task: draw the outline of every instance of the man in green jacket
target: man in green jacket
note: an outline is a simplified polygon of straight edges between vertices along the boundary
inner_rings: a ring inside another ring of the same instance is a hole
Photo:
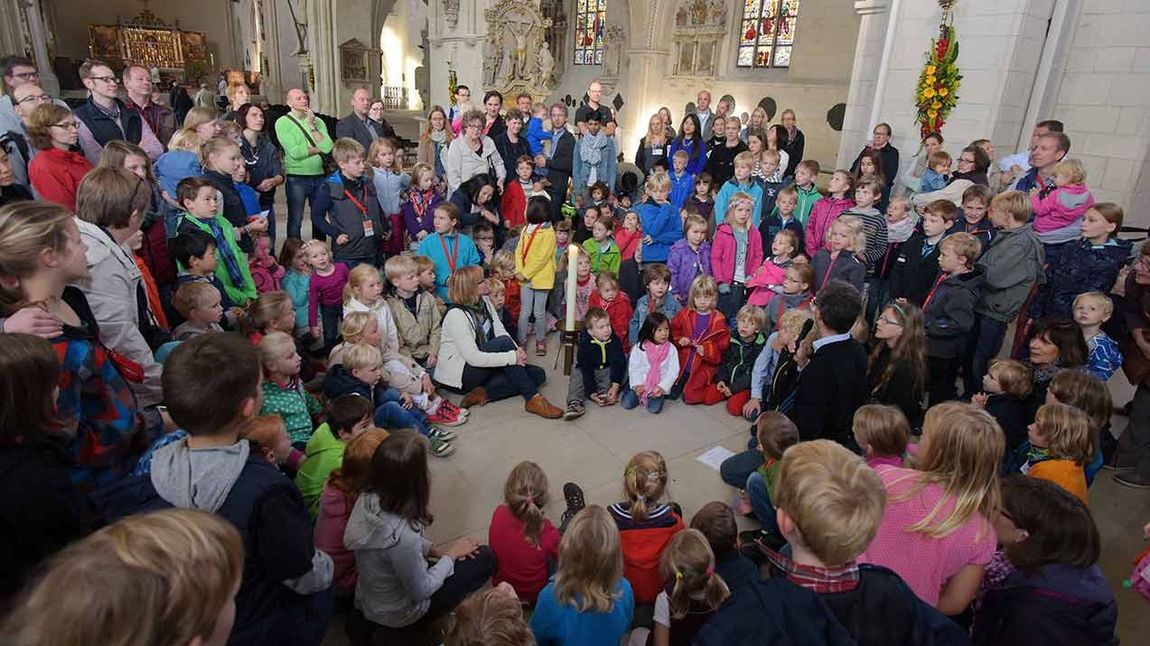
[[[291,110],[275,122],[276,135],[283,150],[288,214],[288,237],[301,238],[302,212],[306,201],[313,210],[320,193],[325,188],[325,179],[323,171],[323,154],[331,154],[333,143],[322,120],[318,119],[310,107],[308,94],[296,87],[288,91],[286,101]],[[314,231],[314,237],[323,240],[322,233]]]

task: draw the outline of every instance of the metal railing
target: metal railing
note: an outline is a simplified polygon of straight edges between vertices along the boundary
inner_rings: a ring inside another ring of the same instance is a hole
[[[407,87],[401,86],[384,86],[383,91],[383,101],[386,110],[407,110],[409,105],[408,100],[408,91]]]

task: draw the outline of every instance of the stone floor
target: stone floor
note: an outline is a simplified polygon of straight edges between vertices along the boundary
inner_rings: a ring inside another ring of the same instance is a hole
[[[564,482],[575,481],[583,487],[589,503],[608,504],[622,496],[621,478],[625,463],[635,452],[655,448],[667,459],[670,477],[669,496],[682,505],[688,518],[709,500],[729,501],[733,491],[722,483],[715,471],[695,458],[717,444],[736,451],[745,446],[748,424],[726,414],[722,406],[702,407],[670,402],[661,415],[591,405],[586,416],[573,422],[549,421],[524,413],[520,398],[475,408],[467,425],[458,428],[457,452],[447,459],[433,459],[432,509],[436,519],[427,534],[438,544],[466,535],[485,542],[491,513],[500,502],[505,478],[513,466],[524,459],[536,461],[548,475],[554,500],[546,512],[556,522],[563,508],[561,489]],[[1103,542],[1101,566],[1119,601],[1119,633],[1124,643],[1137,643],[1150,638],[1150,616],[1145,598],[1121,586],[1132,570],[1131,560],[1145,545],[1140,528],[1150,520],[1150,491],[1138,491],[1114,485],[1109,471],[1102,471],[1091,490],[1091,505]],[[551,378],[542,391],[554,404],[564,404],[567,380],[555,367],[558,341],[551,336],[548,357],[531,359],[548,370]],[[410,139],[417,139],[417,114],[403,113],[389,118],[400,134]],[[1121,405],[1130,399],[1133,390],[1120,373],[1110,382],[1115,403]],[[324,643],[332,646],[345,644],[341,619],[335,620]],[[1114,430],[1118,434],[1125,427],[1126,419],[1115,415]],[[277,207],[283,232],[286,208],[281,204]],[[305,237],[311,225],[305,221]]]

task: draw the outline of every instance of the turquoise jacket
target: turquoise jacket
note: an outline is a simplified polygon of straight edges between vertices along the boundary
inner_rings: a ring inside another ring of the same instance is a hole
[[[436,283],[437,293],[444,301],[448,301],[447,281],[453,271],[466,266],[478,266],[482,265],[482,259],[474,243],[469,236],[457,233],[450,234],[443,236],[437,232],[433,232],[422,240],[417,249],[418,253],[431,259],[435,265]],[[454,268],[449,260],[448,253],[454,258]]]

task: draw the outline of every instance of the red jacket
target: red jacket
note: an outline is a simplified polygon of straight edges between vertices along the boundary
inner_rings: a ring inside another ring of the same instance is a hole
[[[737,250],[737,244],[731,226],[724,222],[716,230],[711,250],[711,269],[713,277],[718,284],[728,284],[732,282],[735,274],[735,266]],[[745,277],[744,282],[752,277],[763,261],[763,248],[760,234],[756,228],[752,227],[748,231],[748,247],[745,260],[744,271]]]
[[[633,258],[642,238],[642,230],[628,231],[620,227],[616,229],[615,236],[616,243],[620,250],[621,256],[621,260],[629,260]]]
[[[627,295],[620,290],[616,298],[609,302],[603,300],[598,291],[593,292],[589,300],[589,308],[599,307],[605,309],[608,313],[613,331],[621,340],[624,352],[628,352],[630,347],[629,338],[629,325],[634,310]]]
[[[505,288],[505,301],[504,306],[511,316],[511,320],[517,322],[519,317],[521,301],[521,287],[519,282],[513,277],[503,281]]]
[[[680,378],[689,371],[688,381],[683,388],[683,401],[688,404],[705,403],[707,386],[712,383],[724,352],[730,344],[730,331],[725,316],[715,308],[711,311],[707,325],[700,335],[693,335],[699,314],[694,309],[683,309],[678,312],[671,321],[671,340],[679,352]],[[683,338],[690,342],[687,346],[680,345]],[[701,346],[696,350],[693,344]]]
[[[507,229],[523,226],[526,222],[525,213],[527,202],[526,196],[517,178],[509,178],[501,198],[500,207],[503,219],[508,223]]]
[[[87,160],[82,153],[62,150],[52,147],[39,152],[28,165],[28,175],[30,183],[40,199],[62,205],[75,214],[77,190],[80,182],[93,167]]]

